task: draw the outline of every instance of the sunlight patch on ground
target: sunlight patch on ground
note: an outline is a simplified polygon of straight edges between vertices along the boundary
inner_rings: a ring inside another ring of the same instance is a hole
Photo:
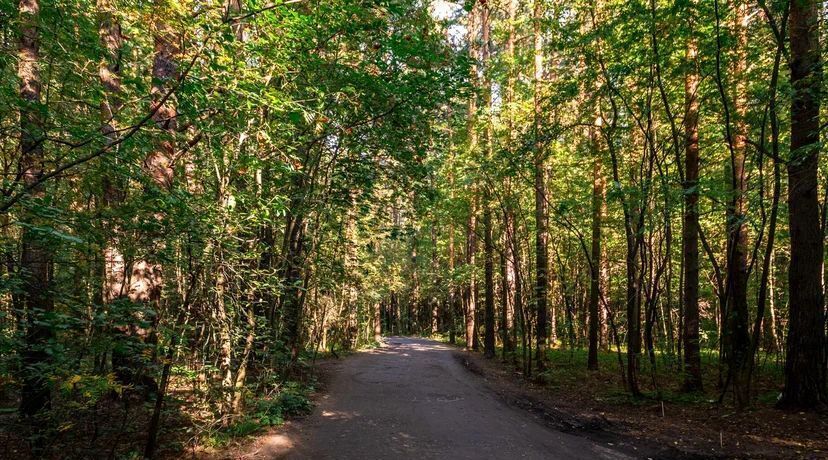
[[[324,410],[321,413],[322,417],[333,420],[350,420],[357,417],[361,417],[361,413],[356,412],[332,411]]]
[[[239,458],[282,458],[290,452],[296,445],[293,439],[285,433],[273,433],[263,438],[256,449],[248,455]]]

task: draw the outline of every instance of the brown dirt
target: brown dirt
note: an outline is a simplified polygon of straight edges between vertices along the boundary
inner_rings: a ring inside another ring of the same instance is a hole
[[[509,364],[499,359],[489,360],[476,353],[457,351],[459,358],[470,371],[481,376],[509,404],[542,414],[547,422],[565,431],[594,439],[625,439],[637,445],[650,445],[671,446],[673,452],[663,452],[664,458],[828,458],[828,418],[825,414],[785,412],[763,405],[748,411],[739,412],[730,407],[709,402],[699,403],[665,403],[655,400],[633,400],[629,398],[607,398],[606,374],[599,374],[579,380],[557,382],[553,385],[527,381]]]

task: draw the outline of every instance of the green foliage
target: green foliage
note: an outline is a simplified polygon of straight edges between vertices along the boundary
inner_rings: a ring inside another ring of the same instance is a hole
[[[274,426],[281,425],[284,421],[284,417],[292,417],[309,413],[312,409],[312,405],[308,397],[309,392],[313,388],[302,388],[294,383],[288,383],[278,394],[275,398],[265,398],[257,399],[254,404],[255,409],[251,411],[253,419],[257,419],[262,426]]]
[[[60,388],[63,397],[85,407],[89,407],[99,402],[102,398],[107,397],[113,393],[122,394],[124,390],[123,386],[117,382],[114,374],[111,373],[103,376],[99,375],[81,375],[77,374],[64,378]]]
[[[139,4],[125,1],[41,0],[37,28],[41,98],[35,103],[21,101],[17,76],[20,24],[14,4],[0,5],[0,105],[0,154],[3,160],[0,301],[0,381],[15,398],[25,375],[47,382],[58,417],[72,407],[87,417],[115,410],[106,396],[130,398],[158,383],[166,365],[172,366],[168,391],[185,392],[193,407],[173,411],[247,419],[234,428],[239,435],[309,410],[306,391],[288,387],[267,400],[266,391],[307,371],[326,330],[326,349],[350,350],[375,340],[368,326],[377,304],[405,274],[384,267],[395,255],[384,243],[401,246],[413,232],[389,218],[387,209],[405,198],[401,190],[432,196],[433,150],[428,146],[443,104],[464,88],[468,67],[465,57],[446,43],[444,25],[430,16],[427,4],[411,0],[266,3],[246,0],[233,12],[226,5],[174,0]],[[36,191],[26,189],[21,173],[20,110],[36,112],[42,122],[41,157],[35,160],[49,177]],[[34,243],[48,250],[49,279],[44,305],[23,305],[31,295],[20,253]],[[285,236],[296,221],[303,221],[298,279],[285,277]],[[99,448],[145,419],[149,404],[125,424],[109,424],[103,434],[82,433],[84,422],[70,428],[77,436],[94,436]],[[301,293],[304,307],[295,337],[288,336],[283,296],[292,289]],[[152,160],[169,149],[171,156],[161,170],[171,181],[161,180]],[[245,416],[233,413],[236,399],[256,401]],[[48,340],[33,339],[25,333],[33,326],[48,332]],[[169,90],[164,109],[149,118],[155,103]],[[45,353],[34,362],[23,363],[26,351]],[[102,124],[112,125],[116,142],[102,133]],[[160,79],[157,70],[174,70],[172,80]],[[305,348],[294,361],[292,342]],[[157,119],[169,108],[175,120]],[[136,446],[119,446],[123,455]]]
[[[483,209],[492,211],[497,284],[503,260],[508,291],[519,276],[524,311],[514,313],[512,330],[531,343],[536,313],[536,163],[548,173],[543,196],[549,211],[552,341],[579,349],[585,345],[593,203],[607,207],[602,224],[602,304],[618,327],[603,338],[606,344],[627,336],[625,257],[633,252],[659,367],[674,366],[679,346],[682,254],[678,237],[686,194],[697,190],[705,246],[701,255],[701,343],[711,360],[723,339],[718,280],[727,262],[728,224],[743,223],[758,242],[750,268],[758,271],[767,239],[774,163],[759,146],[788,158],[790,85],[783,70],[777,92],[769,88],[777,44],[767,14],[753,6],[741,55],[735,5],[723,1],[717,18],[710,2],[541,0],[540,17],[533,18],[533,2],[518,2],[515,19],[495,2],[467,1],[449,6],[445,17],[435,18],[434,4],[415,0],[294,2],[201,3],[185,0],[153,2],[41,0],[37,28],[40,101],[22,101],[17,73],[21,18],[11,1],[0,5],[0,257],[0,382],[16,394],[25,376],[42,377],[59,409],[97,410],[109,393],[127,393],[155,380],[171,365],[170,389],[191,395],[193,411],[239,420],[220,436],[242,436],[309,410],[306,390],[280,385],[304,375],[317,356],[373,345],[377,318],[384,333],[432,333],[432,311],[437,310],[436,332],[463,340],[463,300],[483,305]],[[701,178],[691,190],[683,182],[685,74],[699,67]],[[734,195],[726,170],[731,158],[725,134],[737,120],[748,126],[746,214],[737,219],[725,217]],[[787,203],[780,202],[772,294],[778,320],[761,345],[780,347],[787,315]],[[492,5],[492,55],[484,61],[480,31],[467,35],[471,16]],[[48,284],[33,291],[29,271],[38,264],[21,257],[35,247],[45,250]],[[578,351],[550,357],[568,364],[543,375],[550,383],[581,375],[568,365],[581,359]],[[40,187],[27,188],[23,171],[31,159],[48,177]],[[38,159],[23,158],[19,143],[22,134],[38,135]],[[534,24],[538,23],[544,72],[535,82]],[[740,82],[744,88],[744,113],[728,121]],[[106,20],[118,25],[124,40],[101,40]],[[771,95],[776,95],[779,138],[770,138]],[[147,117],[168,90],[165,106],[174,119]],[[750,313],[755,315],[760,277],[750,277]],[[21,112],[37,116],[31,132],[21,132]],[[174,77],[165,81],[157,76],[160,64],[174,64]],[[698,58],[689,63],[684,52],[690,39],[698,43]],[[605,196],[592,197],[596,179],[607,180]],[[253,401],[245,415],[235,414],[236,401]],[[771,2],[768,12],[781,19],[783,2]],[[160,176],[152,161],[168,152]],[[112,124],[116,138],[105,136],[101,124]],[[749,63],[740,75],[734,70],[740,58]],[[497,291],[497,309],[510,303]],[[118,88],[103,82],[113,72]],[[617,363],[602,355],[602,369]],[[504,43],[514,35],[514,54]]]
[[[205,439],[205,444],[209,446],[218,447],[224,446],[231,442],[250,436],[270,427],[282,425],[286,418],[309,414],[312,409],[312,404],[308,396],[313,390],[312,386],[304,386],[296,382],[287,382],[275,395],[258,397],[251,403],[245,413],[227,426],[212,433]]]

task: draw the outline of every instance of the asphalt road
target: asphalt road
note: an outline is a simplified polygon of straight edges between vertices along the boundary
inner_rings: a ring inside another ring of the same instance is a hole
[[[313,413],[294,431],[286,457],[292,459],[568,459],[629,458],[625,455],[580,437],[555,431],[543,425],[530,413],[506,405],[486,386],[481,377],[468,372],[455,358],[453,349],[437,342],[423,339],[390,337],[382,348],[350,357],[337,364],[323,397]]]

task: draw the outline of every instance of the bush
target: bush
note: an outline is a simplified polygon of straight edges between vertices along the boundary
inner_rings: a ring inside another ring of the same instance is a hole
[[[262,398],[257,400],[255,406],[254,418],[258,419],[262,426],[274,426],[281,425],[284,421],[284,417],[303,415],[309,413],[312,408],[312,404],[307,396],[311,388],[305,388],[293,383],[288,383],[280,393],[274,398]]]
[[[230,425],[213,432],[202,438],[205,446],[218,447],[225,446],[233,440],[249,436],[269,427],[282,425],[287,417],[302,415],[309,413],[313,407],[308,394],[314,389],[310,386],[304,386],[296,382],[289,382],[282,385],[279,391],[272,396],[256,398],[244,415],[238,418]]]

